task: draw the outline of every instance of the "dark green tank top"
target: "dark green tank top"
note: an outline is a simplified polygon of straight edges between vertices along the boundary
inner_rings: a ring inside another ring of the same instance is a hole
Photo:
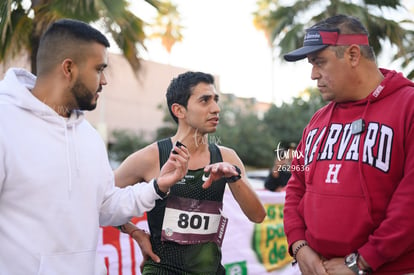
[[[183,245],[168,241],[161,241],[161,232],[163,219],[168,198],[161,200],[157,200],[155,206],[147,215],[148,222],[151,234],[151,242],[153,251],[161,258],[161,263],[156,263],[149,259],[145,264],[143,275],[144,274],[225,274],[224,268],[221,264],[221,250],[216,243],[212,242],[199,244]],[[204,172],[202,168],[195,170],[189,170],[184,179],[174,185],[170,191],[170,195],[199,200],[222,201],[225,189],[226,183],[225,179],[217,180],[207,189],[202,188]],[[170,138],[158,141],[160,165],[161,168],[169,157],[173,146]],[[209,144],[210,159],[210,163],[222,162],[222,157],[218,146],[214,144]]]

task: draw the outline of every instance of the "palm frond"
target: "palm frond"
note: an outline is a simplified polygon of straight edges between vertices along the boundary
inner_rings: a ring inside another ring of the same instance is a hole
[[[111,35],[135,71],[139,68],[139,56],[138,47],[145,49],[144,40],[148,37],[144,30],[146,23],[128,10],[129,2],[126,0],[77,0],[67,1],[45,0],[32,0],[30,8],[23,9],[22,4],[23,0],[2,0],[0,6],[0,62],[7,58],[13,58],[16,53],[23,49],[27,49],[31,54],[32,66],[32,70],[35,74],[36,61],[35,59],[39,38],[50,24],[55,21],[62,18],[71,18],[81,20],[90,23],[101,23],[101,29],[105,32]],[[155,8],[159,14],[169,16],[170,8],[170,4],[163,0],[140,0],[144,1]],[[174,26],[168,25],[168,32],[174,33]],[[183,36],[174,34],[174,38],[180,40]],[[174,43],[169,40],[168,44]]]
[[[369,5],[373,5],[379,7],[379,8],[388,7],[394,9],[395,9],[400,6],[401,6],[400,0],[364,0],[365,4]]]
[[[9,13],[7,13],[7,17],[2,23],[1,28],[2,35],[0,43],[0,61],[2,62],[11,59],[17,55],[22,49],[30,50],[30,34],[32,30],[32,19],[29,18],[22,7],[20,3]],[[3,11],[3,5],[2,8],[2,14],[4,14]]]

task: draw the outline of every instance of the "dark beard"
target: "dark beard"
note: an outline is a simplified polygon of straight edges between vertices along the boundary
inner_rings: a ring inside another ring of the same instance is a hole
[[[74,85],[71,91],[73,95],[74,96],[79,110],[85,110],[90,111],[95,109],[97,105],[97,102],[93,103],[94,98],[96,92],[91,91],[78,79]]]

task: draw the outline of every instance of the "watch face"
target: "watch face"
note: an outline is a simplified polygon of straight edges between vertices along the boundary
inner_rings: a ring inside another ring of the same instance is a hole
[[[346,263],[351,263],[356,262],[357,258],[357,254],[356,253],[352,253],[348,255],[345,260]]]

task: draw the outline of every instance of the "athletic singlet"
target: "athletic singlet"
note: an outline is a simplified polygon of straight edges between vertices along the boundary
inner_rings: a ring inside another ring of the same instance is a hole
[[[225,274],[224,268],[221,264],[221,248],[214,242],[208,242],[192,244],[180,244],[176,242],[168,241],[162,241],[161,238],[164,217],[168,200],[200,201],[209,204],[222,204],[226,183],[225,179],[221,179],[213,183],[209,188],[204,189],[200,186],[203,184],[204,167],[196,170],[189,170],[184,179],[177,183],[171,188],[169,196],[163,200],[157,200],[155,206],[147,215],[148,222],[151,233],[151,243],[154,253],[158,255],[161,259],[161,263],[155,263],[150,259],[145,262],[143,274],[209,274]],[[168,158],[173,146],[170,138],[158,141],[160,165],[162,167]],[[210,163],[222,162],[222,157],[219,148],[214,144],[209,144],[210,158]],[[198,226],[204,226],[203,222],[206,222],[205,218],[193,222]],[[183,220],[184,224],[191,221]]]

